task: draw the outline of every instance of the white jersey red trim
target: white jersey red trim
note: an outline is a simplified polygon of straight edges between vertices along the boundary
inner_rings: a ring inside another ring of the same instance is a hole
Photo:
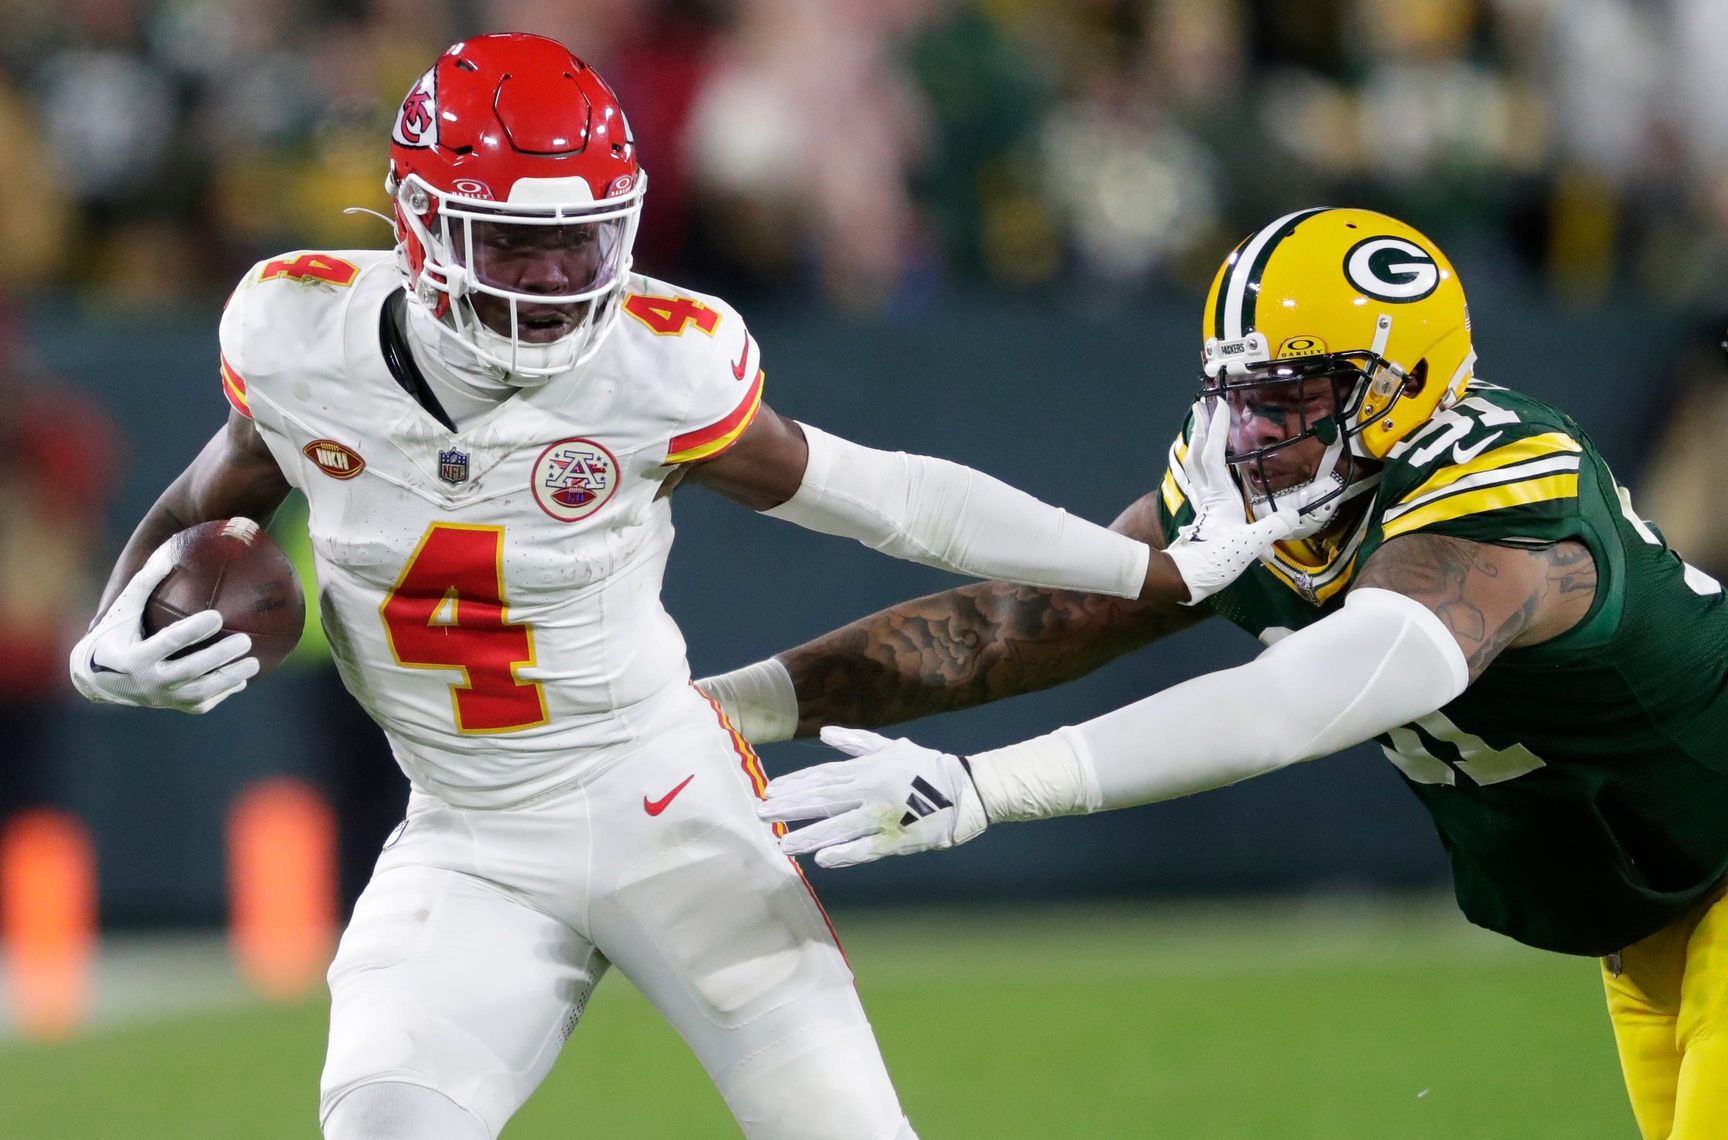
[[[657,706],[681,690],[689,675],[683,639],[658,597],[672,535],[669,501],[658,494],[674,463],[712,456],[735,442],[761,406],[761,365],[741,376],[736,355],[743,320],[721,300],[636,276],[630,290],[650,298],[675,297],[713,315],[666,336],[635,321],[620,321],[588,365],[508,400],[461,432],[449,431],[392,378],[380,342],[380,311],[402,280],[388,251],[345,251],[312,259],[296,253],[261,264],[240,283],[221,325],[223,393],[251,417],[290,482],[307,494],[321,605],[333,654],[350,689],[387,732],[400,763],[416,787],[456,804],[502,807],[600,770],[634,744]],[[350,282],[263,271],[332,261],[358,266]]]

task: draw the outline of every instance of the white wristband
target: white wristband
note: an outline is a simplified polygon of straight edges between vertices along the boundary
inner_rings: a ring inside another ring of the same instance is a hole
[[[1083,736],[1069,726],[1040,737],[969,756],[970,771],[989,820],[994,823],[1017,821],[1093,812],[1101,806],[1100,788],[1086,753],[1087,746]]]
[[[795,734],[799,718],[796,692],[788,671],[778,659],[772,657],[726,673],[697,680],[695,684],[718,704],[730,722],[747,741],[753,744],[771,743],[791,739]]]

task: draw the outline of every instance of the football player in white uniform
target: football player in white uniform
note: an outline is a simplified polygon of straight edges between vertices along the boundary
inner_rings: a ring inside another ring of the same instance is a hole
[[[258,668],[243,634],[173,657],[219,631],[214,610],[142,637],[140,607],[168,568],[163,541],[200,520],[269,514],[293,486],[306,493],[328,640],[348,687],[385,729],[413,788],[406,821],[383,852],[329,970],[333,1001],[320,1116],[328,1140],[493,1138],[545,1075],[609,963],[616,962],[691,1044],[747,1135],[802,1140],[911,1136],[826,917],[753,808],[765,780],[747,744],[690,681],[682,638],[658,599],[672,532],[667,493],[683,479],[775,516],[955,572],[1128,597],[1184,598],[1226,581],[1297,522],[1294,509],[1261,521],[1221,519],[1202,543],[1156,552],[953,463],[860,447],[777,415],[762,402],[761,351],[737,313],[721,300],[632,274],[630,253],[646,184],[623,113],[604,81],[560,44],[539,37],[501,34],[454,44],[411,89],[394,124],[389,177],[398,243],[395,251],[300,252],[262,262],[238,286],[221,320],[221,384],[233,408],[227,423],[147,514],[119,558],[94,627],[72,652],[74,683],[92,700],[202,712],[242,688]]]

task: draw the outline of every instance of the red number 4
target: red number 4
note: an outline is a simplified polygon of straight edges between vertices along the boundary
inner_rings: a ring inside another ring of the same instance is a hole
[[[298,281],[315,280],[341,286],[350,286],[358,275],[358,267],[352,262],[323,253],[307,253],[295,258],[283,258],[270,261],[262,268],[259,278],[260,282],[284,277]]]
[[[712,335],[720,319],[719,312],[691,298],[630,294],[623,304],[623,310],[658,335],[682,335],[693,322],[703,332]]]
[[[460,669],[465,681],[450,686],[456,726],[464,734],[504,733],[540,725],[548,721],[542,685],[517,680],[516,670],[536,663],[531,626],[509,622],[503,591],[502,561],[503,527],[432,523],[380,609],[393,654],[401,665],[419,668]]]

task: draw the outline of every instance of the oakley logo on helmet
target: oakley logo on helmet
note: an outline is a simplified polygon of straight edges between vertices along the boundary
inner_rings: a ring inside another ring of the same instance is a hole
[[[1432,255],[1413,243],[1401,238],[1381,236],[1366,239],[1353,246],[1346,254],[1343,267],[1347,278],[1354,287],[1367,296],[1390,303],[1407,303],[1423,299],[1433,293],[1440,281],[1440,271]]]
[[[1278,359],[1311,355],[1323,354],[1327,351],[1325,342],[1317,337],[1300,335],[1287,338],[1280,346],[1276,355]]]
[[[396,144],[408,147],[433,147],[437,145],[437,130],[435,73],[435,69],[427,71],[406,96],[394,124],[392,138]]]

